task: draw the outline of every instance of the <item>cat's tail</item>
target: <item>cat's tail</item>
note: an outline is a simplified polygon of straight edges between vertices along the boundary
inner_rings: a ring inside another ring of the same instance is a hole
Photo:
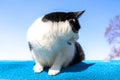
[[[83,60],[85,60],[85,55],[83,50],[81,46],[78,42],[76,42],[74,43],[75,47],[75,52],[74,57],[71,63],[69,64],[72,65],[76,64],[82,61]]]

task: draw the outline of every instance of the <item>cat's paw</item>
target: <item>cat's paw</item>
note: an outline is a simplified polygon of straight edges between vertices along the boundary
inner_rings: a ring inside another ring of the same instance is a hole
[[[43,67],[37,64],[33,67],[33,69],[35,73],[39,73],[43,71]]]
[[[49,69],[48,75],[53,76],[59,73],[61,71],[59,70],[55,70]]]

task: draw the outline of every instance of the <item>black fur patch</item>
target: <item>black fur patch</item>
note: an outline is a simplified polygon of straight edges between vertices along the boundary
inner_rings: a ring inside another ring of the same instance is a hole
[[[30,42],[28,42],[28,45],[30,50],[30,52],[33,48]]]
[[[75,54],[73,59],[71,63],[69,64],[72,65],[77,64],[78,63],[85,59],[85,55],[83,50],[81,46],[78,42],[75,42]]]
[[[45,15],[42,20],[45,22],[50,21],[55,22],[64,21],[72,19],[75,19],[75,17],[72,13],[58,12],[52,12],[54,13],[50,13]]]
[[[68,20],[72,28],[73,32],[77,33],[79,31],[80,27],[79,23],[76,17],[73,13],[73,12],[66,13],[64,12],[53,12],[55,13],[50,13],[44,16],[42,20],[44,22],[52,21],[53,22],[58,22],[63,21],[63,22],[67,20]]]

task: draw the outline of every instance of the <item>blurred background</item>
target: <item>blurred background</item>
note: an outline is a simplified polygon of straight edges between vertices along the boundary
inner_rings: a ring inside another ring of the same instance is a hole
[[[30,55],[28,45],[27,43],[26,34],[29,27],[36,19],[43,15],[47,13],[59,11],[66,12],[68,12],[86,10],[85,12],[79,20],[80,24],[81,24],[81,28],[79,32],[79,36],[80,36],[78,41],[82,46],[86,56],[86,60],[102,60],[119,59],[120,53],[120,6],[120,1],[118,0],[117,1],[111,0],[85,0],[51,0],[53,1],[45,0],[0,0],[0,60],[32,60],[31,53]]]

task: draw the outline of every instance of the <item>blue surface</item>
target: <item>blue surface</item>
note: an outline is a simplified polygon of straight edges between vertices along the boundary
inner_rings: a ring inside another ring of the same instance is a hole
[[[112,61],[108,62],[96,61],[84,61],[76,65],[66,68],[62,69],[61,73],[55,76],[49,76],[48,73],[48,68],[46,68],[43,72],[39,74],[35,74],[32,69],[34,64],[34,62],[32,61],[0,61],[0,80],[120,80],[120,61]]]

